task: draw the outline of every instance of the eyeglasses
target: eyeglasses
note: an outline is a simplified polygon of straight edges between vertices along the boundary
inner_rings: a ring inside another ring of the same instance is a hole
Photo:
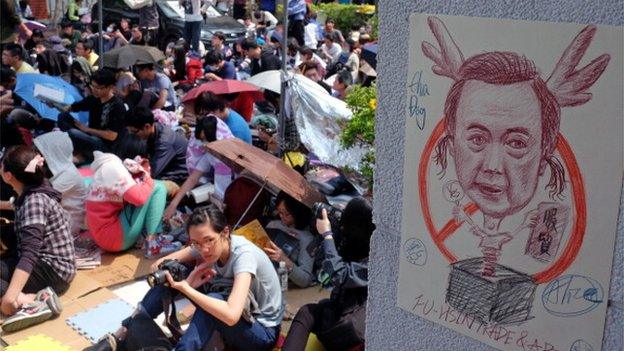
[[[191,241],[190,244],[191,247],[197,250],[204,249],[210,250],[214,247],[216,243],[218,238],[210,238],[200,243],[195,241]]]

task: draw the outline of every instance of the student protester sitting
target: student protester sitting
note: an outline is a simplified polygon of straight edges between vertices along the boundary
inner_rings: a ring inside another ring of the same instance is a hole
[[[114,143],[124,128],[124,123],[123,119],[126,111],[122,100],[113,93],[116,82],[114,74],[106,69],[94,72],[91,78],[91,84],[92,95],[88,96],[82,100],[74,103],[66,108],[64,114],[59,115],[58,123],[61,130],[67,131],[74,145],[74,149],[79,151],[88,159],[92,158],[91,151],[99,151],[110,152]],[[73,118],[68,112],[76,112],[79,111],[89,111],[89,122],[88,126]]]
[[[132,26],[131,33],[131,37],[129,40],[129,44],[134,45],[147,45],[143,32],[139,26],[140,25],[136,24]]]
[[[342,52],[342,49],[340,44],[336,42],[334,35],[326,35],[324,38],[324,43],[320,46],[321,57],[329,64],[337,62]]]
[[[331,87],[323,81],[322,76],[319,72],[319,65],[317,61],[313,60],[309,60],[304,62],[300,64],[299,69],[301,73],[305,76],[318,84],[322,87],[329,93],[331,93]]]
[[[3,181],[16,191],[18,196],[14,203],[15,215],[15,233],[19,239],[18,248],[18,256],[0,260],[1,274],[0,285],[1,311],[10,317],[2,323],[3,332],[15,331],[43,321],[54,315],[59,315],[62,309],[56,293],[61,294],[67,290],[76,273],[74,246],[69,215],[61,206],[61,194],[49,186],[44,176],[44,158],[30,147],[22,145],[9,148],[2,159],[0,173]]]
[[[99,63],[99,56],[93,50],[93,42],[89,39],[80,39],[77,43],[75,49],[76,56],[83,57],[86,59],[93,70],[97,70]]]
[[[198,118],[194,133],[191,137],[188,143],[186,155],[186,163],[189,176],[184,182],[165,210],[163,220],[169,220],[175,214],[177,206],[181,203],[187,193],[194,189],[197,185],[206,183],[211,180],[206,177],[215,166],[224,167],[215,157],[206,152],[204,144],[219,140],[234,138],[228,126],[220,119],[213,115],[203,116]],[[197,112],[203,112],[201,109]]]
[[[38,150],[45,159],[46,170],[52,174],[49,180],[53,188],[62,194],[61,206],[69,213],[71,221],[71,232],[75,237],[79,234],[85,220],[85,203],[87,192],[87,188],[81,175],[75,166],[72,161],[73,148],[71,140],[66,132],[54,131],[39,136],[33,140],[34,144]]]
[[[168,111],[175,111],[175,110],[179,104],[178,99],[175,93],[174,87],[170,79],[164,74],[156,71],[153,64],[145,64],[141,65],[136,65],[137,73],[137,77],[140,81],[141,86],[143,90],[147,90],[157,94],[159,98],[153,108],[156,109],[160,109]]]
[[[232,49],[227,45],[226,40],[224,32],[216,31],[211,39],[211,46],[213,50],[220,53],[222,58],[226,61],[230,61],[233,55]]]
[[[164,259],[174,259],[193,268],[188,278],[176,282],[169,272],[165,273],[168,286],[156,285],[148,291],[131,318],[125,320],[122,327],[115,332],[104,337],[96,345],[84,350],[132,350],[147,349],[196,351],[203,349],[215,331],[220,332],[226,346],[241,350],[267,351],[273,348],[278,338],[284,311],[282,294],[278,275],[266,254],[245,238],[231,233],[224,215],[213,205],[194,209],[187,223],[187,228],[190,238],[190,246],[156,261],[152,266],[153,272]],[[151,320],[163,312],[163,299],[172,289],[182,294],[197,307],[187,329],[175,345],[171,345],[158,328],[152,328],[156,335],[145,336],[146,327],[144,321],[148,320],[147,325],[155,325]]]
[[[245,55],[252,59],[250,66],[251,66],[251,76],[255,75],[262,72],[270,70],[279,70],[281,67],[281,60],[275,55],[274,55],[271,48],[263,49],[254,39],[248,38],[242,43],[242,48]]]
[[[184,44],[174,46],[172,50],[173,54],[173,66],[169,73],[169,76],[174,86],[183,90],[186,91],[190,90],[194,85],[196,80],[202,77],[203,73],[202,63],[199,59],[188,56],[188,45],[184,43]]]
[[[24,50],[21,45],[12,43],[4,45],[2,52],[2,64],[10,67],[17,73],[35,73],[34,68],[29,64],[22,59],[26,56],[24,54]]]
[[[123,72],[118,75],[116,86],[116,94],[122,99],[127,111],[131,110],[136,107],[144,107],[150,109],[152,109],[155,104],[158,100],[158,96],[152,92],[147,90],[142,91],[137,80],[131,72]]]
[[[327,350],[346,350],[361,346],[364,342],[365,312],[367,295],[368,275],[368,257],[371,237],[375,227],[372,221],[372,208],[364,198],[355,198],[348,203],[342,214],[340,225],[341,236],[343,241],[337,250],[330,222],[325,209],[322,210],[323,219],[317,219],[316,228],[323,238],[322,249],[323,260],[322,269],[326,277],[325,285],[330,282],[333,288],[330,298],[316,303],[304,305],[295,315],[282,349],[286,351],[304,351],[310,332],[314,332]]]
[[[69,21],[63,21],[60,25],[61,31],[60,38],[69,40],[69,44],[68,49],[73,52],[75,49],[79,40],[81,39],[81,32],[74,29],[72,23]]]
[[[154,115],[148,108],[142,107],[137,107],[127,113],[126,120],[126,126],[129,132],[146,141],[148,158],[150,159],[151,177],[155,179],[171,181],[179,185],[183,183],[188,177],[186,166],[186,158],[187,140],[183,135],[175,132],[170,128],[154,121]]]
[[[234,136],[251,145],[252,141],[251,132],[249,126],[243,117],[238,113],[230,108],[226,107],[226,103],[225,100],[211,92],[204,92],[197,97],[195,101],[195,110],[198,111],[205,115],[209,114],[213,114],[225,122]]]
[[[344,101],[346,97],[350,90],[350,86],[352,85],[352,76],[350,70],[344,69],[339,71],[336,75],[335,79],[332,86],[333,91],[332,95],[337,98]]]
[[[206,71],[204,78],[211,81],[219,81],[224,79],[237,80],[236,69],[233,63],[224,60],[222,56],[218,51],[214,50],[210,50],[205,56],[204,60]]]
[[[280,219],[269,222],[266,229],[271,241],[268,247],[263,248],[271,260],[276,264],[285,262],[288,273],[289,281],[298,287],[304,288],[313,285],[316,280],[314,272],[314,258],[319,242],[308,229],[311,218],[311,210],[284,192],[280,192],[276,200],[277,212]]]
[[[94,173],[91,184],[89,185],[86,203],[86,217],[87,225],[96,244],[103,249],[110,252],[116,252],[126,250],[134,245],[143,231],[147,233],[146,242],[146,257],[151,258],[179,249],[179,245],[172,243],[170,238],[158,235],[161,230],[161,221],[166,199],[166,188],[162,181],[154,181],[150,175],[149,160],[145,158],[145,143],[136,136],[130,134],[124,136],[116,146],[116,150],[120,157],[110,153],[94,152],[95,159],[90,166]]]

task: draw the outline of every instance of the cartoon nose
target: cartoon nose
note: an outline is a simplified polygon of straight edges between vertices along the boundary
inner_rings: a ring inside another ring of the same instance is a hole
[[[484,172],[489,173],[500,174],[502,173],[503,153],[502,148],[495,146],[497,145],[493,145],[488,148],[486,153],[483,168]]]

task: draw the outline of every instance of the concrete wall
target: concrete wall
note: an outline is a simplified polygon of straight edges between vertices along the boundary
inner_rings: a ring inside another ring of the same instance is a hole
[[[405,116],[405,79],[408,67],[408,17],[410,13],[417,12],[486,17],[618,25],[622,26],[624,22],[624,2],[616,0],[573,1],[521,0],[466,0],[460,1],[438,0],[421,1],[409,0],[381,0],[379,8],[380,22],[380,41],[378,63],[378,100],[376,140],[377,167],[375,177],[375,219],[377,228],[371,248],[371,260],[368,310],[367,315],[367,349],[372,350],[493,350],[486,345],[404,311],[396,307],[402,204],[403,145]],[[624,287],[624,220],[623,215],[624,201],[621,201],[606,328],[603,343],[603,350],[614,351],[623,349]]]

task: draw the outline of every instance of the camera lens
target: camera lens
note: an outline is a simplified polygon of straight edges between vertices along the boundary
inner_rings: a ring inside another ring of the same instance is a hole
[[[147,281],[151,288],[157,285],[162,285],[166,283],[167,282],[166,277],[165,271],[163,270],[159,270],[147,276]]]

